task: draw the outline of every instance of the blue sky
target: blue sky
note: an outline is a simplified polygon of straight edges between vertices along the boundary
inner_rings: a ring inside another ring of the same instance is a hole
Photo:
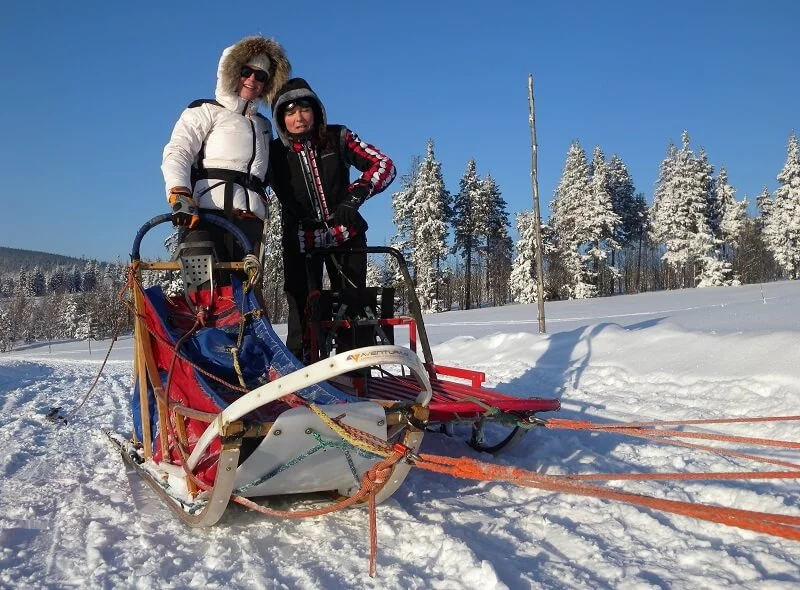
[[[11,2],[4,5],[0,29],[0,66],[4,86],[0,98],[0,160],[2,167],[0,245],[108,260],[126,259],[136,230],[149,218],[167,210],[160,170],[161,151],[181,110],[195,98],[213,97],[217,61],[223,48],[246,35],[261,34],[278,39],[286,49],[296,75],[305,77],[325,102],[330,122],[346,124],[394,159],[400,175],[408,171],[413,155],[423,154],[427,138],[433,138],[448,189],[454,192],[470,158],[475,158],[480,175],[493,174],[512,214],[532,207],[527,92],[527,74],[534,74],[540,194],[545,217],[570,144],[576,138],[588,153],[598,144],[608,156],[617,153],[629,167],[637,187],[650,201],[659,166],[670,140],[679,143],[682,130],[688,129],[695,150],[704,146],[715,169],[725,165],[738,198],[754,198],[765,186],[774,191],[791,130],[800,127],[797,23],[800,18],[800,4],[790,0],[751,1],[721,0],[658,2],[627,0],[603,3],[578,0],[562,3],[445,1],[250,3],[229,7],[222,2],[188,2]],[[399,181],[364,206],[372,244],[381,244],[392,235],[390,193],[399,189]],[[160,236],[154,230],[141,248],[145,257],[161,256]]]

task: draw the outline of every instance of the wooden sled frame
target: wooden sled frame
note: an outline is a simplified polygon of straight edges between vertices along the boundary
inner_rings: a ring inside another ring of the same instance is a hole
[[[139,387],[138,407],[143,425],[141,440],[137,440],[135,428],[130,441],[118,435],[108,434],[126,461],[188,526],[197,527],[214,525],[222,516],[233,494],[243,441],[247,438],[267,436],[272,426],[271,422],[252,424],[247,429],[240,420],[244,415],[289,394],[319,382],[331,380],[345,373],[385,364],[400,365],[412,372],[420,387],[417,395],[404,401],[374,401],[385,410],[388,439],[387,444],[398,443],[410,453],[417,453],[425,430],[417,426],[427,421],[427,406],[432,396],[427,370],[416,354],[405,347],[379,346],[352,350],[282,377],[249,391],[217,414],[204,412],[165,401],[167,393],[152,351],[150,334],[144,318],[145,303],[141,280],[143,271],[180,271],[180,262],[146,262],[139,258],[139,244],[151,227],[171,220],[171,215],[165,214],[152,219],[138,231],[132,252],[132,302],[135,313],[134,336],[134,377]],[[207,423],[208,427],[183,461],[177,463],[171,460],[168,428],[160,427],[155,441],[146,425],[150,424],[149,387],[155,395],[155,407],[160,425],[173,424],[177,439],[184,448],[189,448],[184,423],[189,418]],[[374,500],[379,503],[391,496],[401,485],[411,466],[406,461],[398,461],[374,493]],[[216,439],[220,444],[215,478],[212,485],[201,483],[194,473],[203,454]],[[231,232],[247,252],[251,250],[247,239],[234,225],[219,217],[205,218]],[[198,502],[184,502],[170,491],[170,478],[181,478],[192,498],[198,498]],[[244,262],[214,262],[214,270],[245,271]],[[156,464],[153,459],[158,449],[163,460]]]

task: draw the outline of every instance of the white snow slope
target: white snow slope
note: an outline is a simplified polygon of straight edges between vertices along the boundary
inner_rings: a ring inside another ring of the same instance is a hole
[[[435,589],[566,588],[797,588],[800,584],[800,542],[614,502],[493,483],[474,482],[413,470],[399,491],[378,509],[377,578],[368,577],[368,512],[359,508],[313,519],[288,521],[266,518],[232,505],[217,527],[191,530],[173,516],[112,450],[100,429],[129,432],[130,338],[118,340],[96,390],[67,426],[55,426],[43,417],[51,406],[75,409],[94,379],[109,343],[74,342],[27,346],[0,357],[0,588],[431,588]],[[446,313],[425,317],[436,362],[485,371],[489,387],[517,396],[559,397],[564,407],[557,417],[599,422],[800,415],[800,281],[762,285],[681,291],[547,304],[547,334],[538,334],[535,306],[519,306]],[[538,429],[498,457],[473,452],[464,442],[469,430],[462,425],[453,436],[427,434],[422,452],[474,458],[546,473],[720,471],[772,468],[743,460],[609,434]],[[613,487],[660,497],[800,516],[800,489],[796,480],[616,482]],[[705,426],[701,431],[799,441],[800,422]],[[772,448],[769,456],[800,463],[799,452]]]

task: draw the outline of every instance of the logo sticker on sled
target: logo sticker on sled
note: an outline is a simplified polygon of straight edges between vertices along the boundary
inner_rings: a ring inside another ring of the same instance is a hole
[[[353,361],[357,362],[363,359],[373,359],[403,357],[409,358],[410,354],[403,349],[396,349],[394,350],[375,350],[351,354],[346,357],[347,361]]]

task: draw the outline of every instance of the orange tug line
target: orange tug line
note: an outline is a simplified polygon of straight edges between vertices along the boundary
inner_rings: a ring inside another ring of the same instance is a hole
[[[547,491],[566,493],[619,501],[639,506],[750,530],[793,540],[800,541],[800,517],[745,510],[655,498],[582,483],[567,476],[544,475],[516,468],[489,464],[466,458],[458,459],[422,454],[415,465],[420,468],[461,478],[485,481],[503,481]],[[800,478],[800,472],[785,472],[779,477]]]
[[[584,430],[610,432],[747,459],[759,462],[789,467],[792,471],[693,473],[621,474],[545,475],[516,468],[485,463],[467,458],[453,458],[429,455],[423,455],[414,463],[417,467],[462,478],[483,481],[503,481],[547,491],[573,494],[617,501],[781,537],[792,540],[800,540],[800,517],[656,498],[583,483],[587,481],[638,480],[719,480],[800,479],[800,465],[793,463],[672,439],[681,437],[688,438],[743,443],[762,446],[795,449],[800,448],[800,443],[770,439],[643,428],[643,426],[685,425],[731,423],[746,423],[800,420],[800,416],[766,417],[698,420],[599,425],[586,421],[559,419],[548,420],[544,425],[551,429]]]
[[[589,430],[611,432],[772,464],[790,467],[791,471],[630,474],[599,473],[593,474],[545,475],[521,469],[482,462],[464,457],[455,458],[425,454],[416,455],[402,445],[392,445],[392,455],[378,463],[363,476],[361,488],[357,494],[325,508],[293,512],[277,511],[256,504],[244,498],[233,496],[233,500],[249,508],[271,516],[301,518],[334,512],[364,500],[368,495],[369,506],[370,576],[376,576],[377,538],[375,491],[385,480],[396,462],[405,460],[415,467],[464,479],[505,482],[550,492],[572,494],[622,502],[641,507],[726,525],[800,542],[800,517],[657,498],[584,483],[588,481],[638,480],[735,480],[800,479],[800,465],[673,439],[680,436],[794,449],[800,447],[796,442],[711,434],[686,433],[672,430],[644,429],[641,425],[663,425],[667,422],[638,423],[634,425],[598,425],[590,422],[559,419],[546,422],[544,426],[553,429]],[[797,420],[799,416],[740,419],[670,421],[670,425]]]

